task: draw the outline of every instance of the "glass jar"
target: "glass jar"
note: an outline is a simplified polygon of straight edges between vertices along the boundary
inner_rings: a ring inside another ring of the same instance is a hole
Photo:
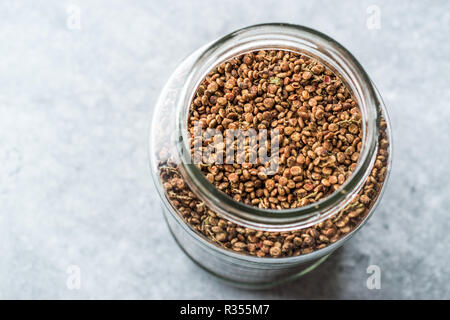
[[[180,246],[191,259],[204,269],[225,281],[241,287],[254,288],[268,287],[301,276],[317,266],[361,228],[372,214],[382,194],[391,166],[391,132],[387,113],[379,93],[361,66],[347,50],[328,36],[306,27],[286,24],[262,24],[248,27],[234,32],[197,50],[181,62],[164,87],[154,110],[150,135],[150,163],[153,180],[161,198],[163,212],[171,232]],[[352,174],[337,191],[318,201],[299,208],[282,210],[260,209],[234,200],[214,187],[203,175],[196,165],[192,164],[187,127],[187,120],[190,104],[200,83],[213,68],[231,58],[251,51],[279,49],[293,51],[317,59],[338,75],[358,102],[361,112],[363,136],[359,159],[356,167]],[[270,257],[259,257],[234,250],[207,236],[208,224],[205,232],[200,232],[199,226],[210,218],[215,221],[219,218],[225,220],[230,225],[242,227],[241,230],[252,230],[269,236],[311,233],[311,226],[324,230],[330,220],[337,224],[328,230],[331,236],[320,235],[322,243],[313,249],[298,249],[295,256],[274,258]],[[167,178],[175,175],[187,192],[182,194],[169,190]],[[186,211],[191,212],[186,219]],[[205,221],[199,218],[206,216]]]

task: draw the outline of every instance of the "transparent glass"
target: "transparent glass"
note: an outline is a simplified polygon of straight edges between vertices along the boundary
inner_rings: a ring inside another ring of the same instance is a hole
[[[241,29],[199,49],[183,60],[167,82],[161,93],[153,114],[150,136],[150,163],[153,179],[161,198],[164,215],[173,235],[186,254],[202,267],[225,281],[244,287],[266,287],[297,277],[313,269],[361,228],[373,212],[382,194],[391,166],[392,143],[388,115],[379,93],[361,66],[347,50],[330,38],[314,30],[301,26],[282,24],[264,24]],[[191,161],[187,135],[187,117],[190,103],[200,82],[215,66],[237,55],[261,49],[280,49],[294,51],[318,59],[338,75],[353,94],[361,110],[363,133],[361,152],[356,169],[338,191],[312,204],[295,209],[277,210],[261,209],[238,202],[213,187]],[[170,163],[185,181],[193,195],[204,202],[207,207],[220,217],[238,225],[266,232],[285,232],[303,230],[335,216],[351,204],[371,178],[373,171],[380,171],[379,166],[374,169],[375,163],[381,152],[386,159],[383,169],[384,181],[368,211],[358,226],[335,242],[315,251],[297,256],[277,258],[258,257],[234,252],[212,242],[186,222],[168,195],[161,177],[161,163]],[[387,151],[380,150],[380,139],[388,143]]]

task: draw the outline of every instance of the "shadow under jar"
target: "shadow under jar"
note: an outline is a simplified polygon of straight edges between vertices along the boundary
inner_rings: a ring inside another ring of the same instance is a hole
[[[154,110],[150,135],[150,163],[153,179],[162,201],[164,216],[175,239],[187,255],[201,267],[223,280],[240,287],[253,288],[270,287],[306,274],[326,259],[331,253],[344,244],[371,216],[382,194],[391,166],[391,132],[385,107],[377,90],[362,67],[349,52],[334,40],[319,32],[302,26],[283,24],[262,24],[248,27],[234,32],[197,50],[181,62],[164,87]],[[315,59],[337,75],[349,91],[360,108],[362,135],[358,161],[352,173],[336,191],[317,201],[296,208],[284,209],[268,209],[250,205],[235,200],[212,185],[191,158],[190,136],[188,130],[189,109],[199,86],[212,69],[234,57],[260,50],[279,50],[290,51]],[[230,245],[230,239],[216,239],[213,227],[251,238],[254,246],[265,246],[281,241],[292,243],[289,250],[296,254],[260,257],[246,249],[241,250]],[[313,243],[310,247],[298,243],[309,237],[313,238]],[[293,248],[297,237],[298,249]]]

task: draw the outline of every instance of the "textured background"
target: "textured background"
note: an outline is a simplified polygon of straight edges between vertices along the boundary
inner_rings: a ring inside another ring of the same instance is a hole
[[[209,1],[31,1],[1,1],[0,9],[0,298],[284,298],[450,298],[450,218],[449,140],[450,124],[450,65],[449,61],[450,1],[444,1]],[[149,176],[146,149],[150,114],[159,92],[180,59],[207,42],[246,25],[275,21],[302,24],[319,30],[338,40],[358,58],[380,90],[390,111],[394,135],[394,166],[386,193],[372,220],[343,248],[318,269],[296,282],[268,291],[245,291],[223,285],[196,267],[180,250],[170,236],[159,208],[159,201]],[[366,268],[371,264],[379,265],[382,271],[382,290],[368,290]],[[78,265],[81,271],[82,283],[80,290],[69,290],[66,284],[69,265]],[[373,3],[381,10],[381,29],[367,29],[367,8]],[[80,12],[80,29],[70,17],[78,8]]]

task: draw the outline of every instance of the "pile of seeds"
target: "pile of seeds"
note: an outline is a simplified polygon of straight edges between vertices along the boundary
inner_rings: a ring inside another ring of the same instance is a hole
[[[210,182],[223,192],[231,196],[236,200],[262,208],[283,209],[300,207],[316,201],[330,194],[340,187],[355,169],[361,147],[362,132],[360,109],[341,80],[330,70],[316,60],[293,52],[280,50],[276,51],[258,51],[239,56],[220,65],[207,76],[199,86],[191,105],[188,127],[193,138],[195,125],[199,120],[203,128],[211,128],[222,132],[228,129],[254,130],[267,129],[278,129],[280,133],[279,141],[280,155],[278,172],[274,175],[267,175],[265,165],[246,163],[225,165],[217,164],[207,165],[207,158],[199,166]],[[206,150],[211,140],[203,140],[203,149]],[[192,139],[192,154],[196,139]]]
[[[350,176],[356,165],[361,147],[361,119],[358,106],[337,76],[315,60],[288,51],[260,51],[240,56],[221,65],[207,76],[199,87],[191,106],[188,127],[193,135],[193,121],[201,121],[204,128],[223,130],[237,128],[243,129],[247,128],[262,129],[279,128],[282,135],[280,142],[280,165],[277,174],[270,176],[264,175],[264,166],[249,163],[228,165],[214,165],[199,164],[199,168],[216,187],[236,200],[262,208],[282,209],[299,207],[316,201],[335,191]],[[259,257],[286,257],[302,255],[321,249],[347,235],[361,223],[370,211],[378,196],[385,180],[388,157],[388,139],[386,135],[386,122],[382,119],[380,127],[379,146],[376,159],[371,174],[354,200],[334,216],[310,228],[289,232],[266,232],[245,228],[220,217],[206,206],[188,187],[178,169],[176,162],[167,156],[167,149],[160,152],[159,174],[170,203],[181,216],[195,231],[224,248]]]
[[[380,192],[386,176],[389,143],[386,134],[386,122],[382,119],[378,153],[371,174],[356,198],[346,207],[334,216],[318,224],[306,229],[290,232],[264,232],[243,227],[219,217],[202,202],[196,196],[185,183],[178,170],[176,163],[169,160],[160,163],[159,173],[164,184],[169,202],[180,214],[185,221],[195,230],[220,246],[238,252],[260,257],[287,257],[305,254],[324,248],[330,244],[335,242],[355,229],[364,219],[370,211]]]

